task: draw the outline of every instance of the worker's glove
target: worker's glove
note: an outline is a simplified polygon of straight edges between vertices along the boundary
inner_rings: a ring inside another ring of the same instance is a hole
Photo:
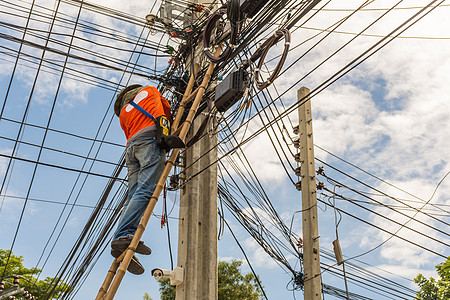
[[[163,115],[156,118],[157,122],[156,126],[157,130],[157,146],[162,149],[169,151],[172,149],[177,148],[184,148],[186,147],[184,143],[178,136],[174,135],[169,135],[170,129],[170,123],[166,116]]]

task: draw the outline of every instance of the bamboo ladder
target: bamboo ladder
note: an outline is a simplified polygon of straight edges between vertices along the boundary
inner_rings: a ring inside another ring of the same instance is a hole
[[[124,276],[133,256],[147,224],[165,184],[169,174],[181,149],[174,149],[172,152],[163,172],[160,178],[133,238],[129,246],[119,257],[114,260],[98,293],[95,300],[111,300],[113,299]],[[182,124],[182,127],[179,136],[184,142],[201,100],[209,83],[211,76],[216,64],[211,61],[200,86],[192,93],[191,93],[195,80],[195,73],[199,70],[199,65],[195,63],[194,72],[191,76],[184,94],[177,114],[172,127],[176,130],[183,114],[185,105],[195,97],[186,119]],[[222,46],[220,44],[216,50],[215,56],[218,56],[222,50]]]

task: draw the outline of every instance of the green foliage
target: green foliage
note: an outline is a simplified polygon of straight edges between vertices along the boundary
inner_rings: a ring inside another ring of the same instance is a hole
[[[436,270],[440,278],[437,280],[431,277],[428,279],[421,274],[418,275],[414,280],[415,282],[420,288],[416,299],[421,300],[446,300],[450,299],[450,257],[448,257],[446,261],[436,266]]]
[[[221,300],[244,299],[249,300],[256,300],[261,299],[262,293],[257,284],[255,276],[251,273],[249,273],[242,275],[240,271],[240,266],[242,265],[242,261],[237,260],[233,260],[229,263],[221,260],[218,265],[218,299]]]
[[[262,291],[260,290],[255,277],[251,272],[244,275],[241,274],[240,269],[242,262],[238,260],[233,260],[230,262],[220,261],[218,264],[218,300],[233,300],[237,299],[250,300],[255,300],[262,299]],[[170,285],[170,279],[160,281],[161,300],[175,300],[175,287]]]
[[[143,297],[143,300],[153,300],[148,293],[145,293]]]
[[[51,285],[54,278],[47,277],[43,280],[36,280],[35,275],[39,274],[42,270],[35,268],[28,269],[23,266],[24,257],[11,254],[5,273],[5,288],[9,288],[13,279],[11,276],[16,275],[20,275],[19,283],[19,287],[24,287],[26,291],[27,291],[37,298],[43,297]],[[3,274],[10,251],[0,249],[0,276]],[[55,289],[50,299],[59,299],[60,295],[68,288],[66,284],[60,283]],[[18,299],[25,299],[19,295],[14,296]]]
[[[170,279],[166,279],[159,282],[160,286],[159,290],[160,290],[161,295],[160,296],[161,300],[174,300],[175,298],[176,293],[176,289],[174,286],[170,285]]]

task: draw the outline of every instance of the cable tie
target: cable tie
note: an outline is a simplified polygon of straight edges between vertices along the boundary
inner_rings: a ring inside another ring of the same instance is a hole
[[[260,70],[261,69],[257,68],[255,69],[255,73],[259,72]]]
[[[290,46],[291,42],[285,42],[285,45]]]

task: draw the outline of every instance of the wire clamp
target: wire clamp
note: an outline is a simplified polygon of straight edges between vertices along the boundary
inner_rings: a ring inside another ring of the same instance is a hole
[[[317,185],[317,189],[319,190],[323,190],[323,189],[325,186],[323,182],[319,181],[319,183]]]

